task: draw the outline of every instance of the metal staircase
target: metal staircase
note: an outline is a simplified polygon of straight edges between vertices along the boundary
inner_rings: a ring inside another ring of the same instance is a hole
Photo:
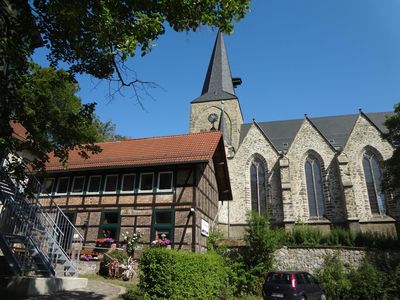
[[[77,276],[78,274],[76,262],[72,261],[67,253],[71,246],[72,240],[79,243],[83,243],[83,237],[73,225],[53,200],[46,198],[46,202],[44,206],[40,203],[38,196],[40,193],[41,187],[35,177],[31,176],[27,181],[36,196],[31,197],[24,195],[22,188],[15,184],[2,166],[0,164],[0,248],[8,263],[10,268],[15,275],[23,276],[30,275],[47,277],[56,276]]]

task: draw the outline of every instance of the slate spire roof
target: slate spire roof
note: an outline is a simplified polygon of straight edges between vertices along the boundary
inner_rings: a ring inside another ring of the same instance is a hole
[[[212,101],[216,101],[232,99],[237,99],[234,90],[230,68],[224,41],[223,35],[220,30],[217,35],[217,36],[211,57],[201,94],[202,95],[191,102],[196,103]]]

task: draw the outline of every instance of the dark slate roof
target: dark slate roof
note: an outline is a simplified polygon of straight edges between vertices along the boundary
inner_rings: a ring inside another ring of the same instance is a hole
[[[345,115],[310,118],[309,119],[331,144],[334,147],[343,147],[346,143],[351,133],[359,114],[353,114],[351,115]],[[267,136],[278,151],[287,150],[293,141],[304,119],[298,119],[294,120],[289,120],[265,122],[257,122],[259,126]],[[385,133],[387,130],[383,123],[384,123],[386,116],[393,114],[389,112],[379,112],[377,113],[367,113],[365,114],[379,130]],[[248,123],[241,126],[240,142],[241,144],[252,124],[253,123]]]
[[[237,99],[234,90],[230,68],[226,50],[223,36],[221,31],[219,31],[216,39],[213,51],[211,57],[201,94],[202,95],[191,102],[194,103],[198,103],[203,102],[224,100],[233,99]]]

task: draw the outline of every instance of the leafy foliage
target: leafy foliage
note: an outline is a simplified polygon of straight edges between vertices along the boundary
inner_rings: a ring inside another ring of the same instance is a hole
[[[323,269],[319,271],[316,275],[323,283],[324,288],[328,299],[345,299],[349,292],[351,288],[351,283],[348,277],[348,273],[345,269],[341,261],[335,257],[331,257],[326,259],[325,264]]]
[[[242,268],[236,268],[236,269],[240,275],[238,283],[241,285],[241,289],[248,293],[260,293],[261,289],[262,281],[264,274],[273,267],[274,262],[273,253],[283,242],[286,238],[284,231],[276,230],[272,230],[270,227],[268,215],[266,214],[259,215],[253,212],[248,217],[248,228],[245,237],[246,247],[243,259],[243,263],[245,271],[244,273]],[[242,266],[240,263],[238,266]]]
[[[394,192],[397,197],[398,195],[399,186],[400,178],[400,147],[399,149],[400,141],[400,103],[395,105],[394,114],[386,119],[385,123],[384,123],[388,130],[388,133],[384,135],[395,147],[392,157],[387,160],[383,163],[384,169],[384,173],[383,188],[387,193]]]
[[[155,40],[166,32],[165,28],[167,24],[177,31],[195,30],[202,25],[216,26],[225,32],[233,31],[233,22],[242,19],[249,7],[249,0],[241,0],[173,1],[169,0],[153,1],[112,0],[106,1],[16,0],[0,0],[0,55],[4,64],[0,76],[0,93],[2,97],[0,109],[0,156],[25,151],[36,156],[32,166],[42,171],[48,158],[47,153],[51,151],[65,164],[68,159],[68,151],[77,148],[84,158],[101,150],[92,143],[105,139],[117,140],[124,137],[115,135],[109,136],[110,123],[98,124],[94,115],[95,104],[82,105],[75,95],[77,88],[73,78],[74,74],[81,73],[89,74],[99,79],[107,79],[117,84],[117,93],[123,87],[130,87],[134,97],[139,100],[138,91],[147,83],[138,79],[125,65],[127,59],[139,53],[143,55],[149,53]],[[69,68],[67,72],[30,65],[29,61],[34,49],[44,45],[50,50],[48,57],[52,67],[56,67],[61,63]],[[23,125],[29,134],[26,141],[16,140],[13,136],[13,129],[10,123],[15,121]],[[24,166],[15,165],[13,174],[21,179],[25,170]],[[101,135],[95,128],[104,130]]]
[[[35,0],[32,5],[36,23],[50,51],[49,58],[54,66],[60,61],[67,62],[71,67],[71,71],[77,73],[87,73],[99,78],[111,78],[115,72],[123,84],[130,84],[122,79],[119,66],[128,58],[140,53],[142,56],[150,52],[153,45],[153,41],[166,32],[165,25],[167,24],[176,31],[196,30],[201,25],[215,26],[226,32],[231,32],[233,28],[232,21],[237,21],[243,18],[249,7],[249,0],[217,0],[199,1],[195,0],[179,1],[164,0],[158,1],[134,1],[122,0],[100,1],[88,1],[72,0],[67,2],[60,0]]]
[[[170,250],[163,248],[149,248],[144,251],[139,263],[141,272],[140,275],[139,291],[132,292],[132,299],[139,299],[135,297],[139,294],[145,299],[219,299],[222,294],[229,295],[228,278],[228,270],[224,263],[223,258],[215,253],[195,254],[197,253]]]
[[[374,267],[373,265],[366,261],[364,261],[357,270],[351,269],[348,276],[349,276],[351,283],[351,289],[349,293],[349,298],[352,299],[385,299],[385,290],[383,284],[383,274]]]

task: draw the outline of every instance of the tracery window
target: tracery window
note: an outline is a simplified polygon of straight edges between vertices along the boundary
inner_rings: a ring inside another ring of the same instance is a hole
[[[265,212],[267,207],[266,200],[266,169],[264,164],[259,158],[255,158],[251,164],[250,170],[251,192],[251,206],[252,210],[258,212],[259,214]]]
[[[374,154],[368,152],[364,154],[363,161],[363,166],[366,184],[370,205],[372,214],[376,214],[385,215],[386,213],[386,208],[385,197],[381,190],[381,186],[382,176],[378,160]]]
[[[310,217],[322,217],[325,212],[325,202],[323,188],[323,183],[321,169],[319,161],[313,156],[309,156],[306,161],[305,166],[305,170],[307,190],[308,201],[309,211]]]

